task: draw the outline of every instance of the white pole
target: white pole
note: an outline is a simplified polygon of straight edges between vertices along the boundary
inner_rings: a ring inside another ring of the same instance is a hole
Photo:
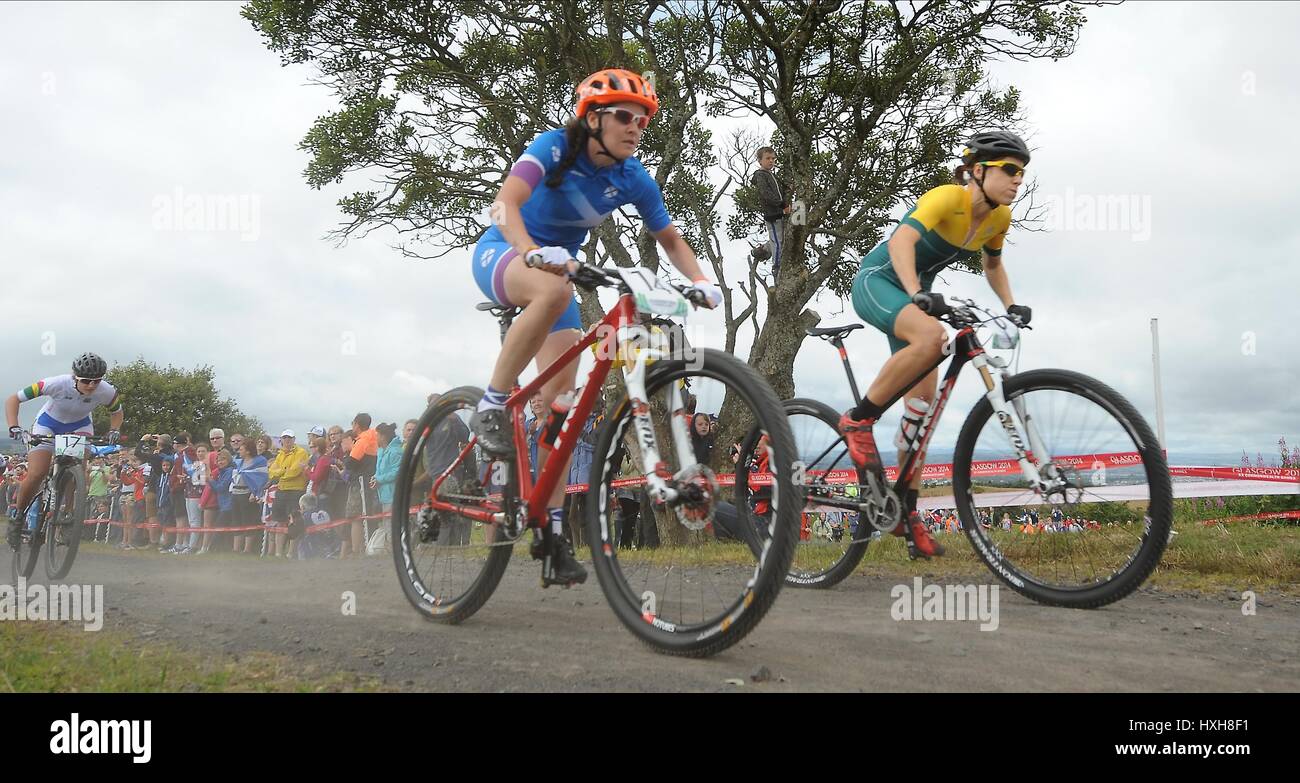
[[[1161,381],[1158,318],[1151,318],[1153,370],[1157,426],[1157,434],[1162,452],[1166,447],[1166,438],[1163,396]]]

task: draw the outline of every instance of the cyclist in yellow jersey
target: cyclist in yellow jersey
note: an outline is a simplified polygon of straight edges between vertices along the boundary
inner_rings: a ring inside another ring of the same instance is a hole
[[[940,360],[947,335],[941,323],[913,302],[928,293],[937,273],[953,262],[979,251],[988,282],[1011,314],[1027,325],[1031,315],[1030,308],[1015,304],[1002,258],[1003,241],[1011,222],[1010,203],[1015,199],[1031,156],[1021,137],[1006,131],[989,131],[974,135],[963,152],[963,163],[954,173],[955,184],[943,185],[926,192],[904,217],[887,242],[876,247],[864,259],[853,284],[851,297],[857,314],[887,335],[893,353],[856,408],[843,414],[839,427],[855,463],[884,477],[872,429],[885,404],[919,374]],[[905,510],[919,552],[925,556],[943,555],[943,546],[934,541],[915,511],[921,477],[920,462],[905,498]],[[918,397],[930,404],[936,396],[938,368],[907,392],[906,399]],[[894,532],[903,535],[902,524]]]

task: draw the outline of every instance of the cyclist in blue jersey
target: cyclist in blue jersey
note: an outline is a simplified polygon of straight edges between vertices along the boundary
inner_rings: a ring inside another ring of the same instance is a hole
[[[32,427],[32,435],[84,434],[93,435],[91,412],[100,405],[106,406],[110,413],[110,441],[115,443],[124,418],[121,396],[114,387],[104,380],[108,364],[96,354],[86,353],[78,357],[72,364],[72,374],[56,376],[38,381],[10,396],[5,402],[5,412],[11,438],[18,439],[23,435],[17,415],[21,403],[43,396],[47,399]],[[49,470],[54,450],[52,443],[44,443],[31,449],[28,458],[28,471],[18,491],[17,508],[21,511],[27,508]],[[11,524],[9,535],[11,545],[15,544],[21,528],[16,522]]]
[[[580,337],[581,321],[570,275],[576,257],[590,230],[607,219],[615,209],[631,203],[673,264],[715,307],[722,303],[722,290],[703,275],[694,253],[670,219],[659,186],[634,155],[642,135],[660,105],[652,83],[628,70],[609,68],[590,75],[577,88],[576,116],[563,128],[547,131],[535,139],[514,164],[493,205],[493,224],[479,240],[473,255],[473,273],[482,292],[500,305],[524,308],[507,333],[485,394],[471,423],[481,447],[490,455],[505,459],[513,457],[512,430],[504,406],[518,375],[535,357],[540,371],[574,345]],[[552,553],[556,576],[572,583],[585,580],[586,575],[563,536],[563,485],[559,485],[548,502],[555,549]],[[574,387],[578,366],[576,359],[541,389],[547,408],[558,395]],[[537,470],[545,463],[546,451],[542,449]]]

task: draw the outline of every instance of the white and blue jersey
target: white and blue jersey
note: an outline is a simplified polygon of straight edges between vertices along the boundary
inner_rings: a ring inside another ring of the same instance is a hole
[[[83,395],[77,390],[74,375],[66,374],[40,380],[19,391],[16,395],[21,403],[40,397],[47,398],[31,430],[33,434],[47,436],[59,434],[94,434],[91,413],[96,407],[106,406],[111,414],[122,410],[122,397],[115,388],[106,381],[102,381],[88,394]],[[41,444],[36,450],[52,450],[51,444]]]
[[[659,186],[637,158],[629,158],[609,166],[598,167],[582,151],[564,175],[558,187],[547,187],[545,180],[565,157],[567,146],[564,128],[544,132],[533,141],[512,167],[510,175],[523,179],[533,190],[521,209],[524,224],[530,236],[541,245],[563,247],[576,257],[590,230],[604,221],[619,207],[632,203],[651,233],[663,230],[671,223]],[[483,293],[502,305],[511,306],[504,289],[504,270],[517,254],[494,224],[485,233],[476,246],[473,257],[475,279]],[[580,328],[576,299],[551,329]]]

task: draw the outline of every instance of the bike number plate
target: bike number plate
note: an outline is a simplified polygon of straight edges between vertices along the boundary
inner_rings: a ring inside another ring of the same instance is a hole
[[[670,317],[685,317],[690,309],[687,300],[676,290],[668,286],[649,270],[638,267],[623,267],[616,270],[633,293],[637,308],[641,312]]]
[[[55,435],[54,443],[56,456],[68,456],[80,459],[84,458],[85,450],[87,446],[87,439],[86,435],[72,434]]]

